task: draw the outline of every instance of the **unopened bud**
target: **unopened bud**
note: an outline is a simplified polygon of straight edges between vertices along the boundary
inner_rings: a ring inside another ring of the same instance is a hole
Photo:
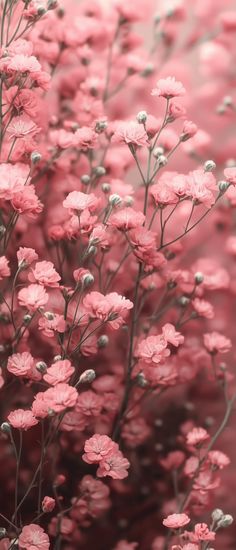
[[[147,116],[148,116],[146,111],[141,111],[137,114],[136,118],[138,122],[138,123],[142,124],[146,122],[147,120]]]
[[[111,196],[110,194],[109,200],[109,204],[112,206],[117,206],[121,204],[122,202],[122,201],[121,197],[117,194],[112,194]]]
[[[168,160],[166,156],[162,155],[161,154],[158,158],[159,167],[160,166],[165,166],[167,164]]]
[[[53,359],[53,362],[56,362],[61,360],[62,358],[62,356],[60,355],[55,355]]]
[[[125,205],[130,206],[132,206],[134,201],[133,197],[129,195],[127,195],[124,200]]]
[[[164,148],[162,147],[158,147],[154,149],[153,154],[154,158],[158,158],[164,154]]]
[[[234,521],[232,515],[228,514],[226,514],[218,521],[217,528],[225,528],[231,525],[233,522]]]
[[[0,225],[0,235],[4,235],[6,231],[6,227],[4,225]]]
[[[96,125],[95,126],[95,132],[99,134],[103,132],[107,129],[108,124],[107,121],[97,121]]]
[[[96,378],[96,374],[94,370],[93,369],[89,369],[85,371],[81,374],[81,375],[79,379],[79,383],[91,383]]]
[[[223,105],[228,106],[232,106],[233,102],[233,100],[231,96],[225,96],[223,99]]]
[[[161,19],[161,15],[158,13],[154,15],[154,24],[157,25],[160,23]]]
[[[194,276],[194,278],[196,285],[197,285],[201,284],[204,280],[204,276],[203,273],[199,272],[196,272]]]
[[[137,384],[139,387],[144,388],[148,385],[148,383],[143,373],[139,373],[137,376],[136,381],[137,379]]]
[[[45,14],[46,14],[46,10],[43,6],[39,6],[37,10],[37,15],[41,17]]]
[[[109,183],[103,183],[102,186],[102,191],[105,193],[109,193],[111,189],[111,187]]]
[[[11,427],[9,423],[7,422],[3,422],[0,427],[0,428],[2,432],[7,434],[11,433]]]
[[[50,10],[55,9],[58,5],[58,4],[57,0],[48,0],[47,6],[48,10]]]
[[[36,164],[41,161],[42,155],[37,151],[33,151],[31,154],[31,163],[35,165]]]
[[[81,179],[81,181],[84,185],[88,185],[90,182],[90,176],[86,174],[82,175],[80,179]]]
[[[97,166],[94,170],[94,172],[96,176],[97,177],[101,177],[105,175],[106,173],[106,169],[102,166]]]
[[[224,181],[220,181],[218,185],[219,185],[219,189],[221,193],[225,192],[228,188],[230,184],[228,182]]]
[[[35,366],[38,372],[42,373],[43,375],[47,370],[47,365],[44,361],[40,361],[38,362],[37,362]]]
[[[26,314],[25,316],[24,314],[23,321],[25,325],[26,325],[30,323],[32,319],[32,316],[30,314]]]
[[[206,172],[210,172],[216,169],[216,163],[212,160],[207,160],[204,165],[204,171]]]
[[[84,287],[87,287],[93,284],[94,282],[94,276],[90,273],[88,273],[82,277],[82,282]],[[92,248],[91,246],[90,248]]]
[[[181,296],[178,301],[180,306],[182,307],[186,307],[189,303],[190,302],[189,298],[185,296]]]
[[[91,247],[90,245],[87,251],[87,255],[86,253],[87,256],[91,255],[91,256],[96,254],[97,253],[97,249],[93,244]]]
[[[103,348],[107,346],[109,342],[109,339],[107,335],[102,335],[98,338],[98,342],[97,343],[99,348]]]
[[[148,63],[144,69],[141,74],[141,76],[146,77],[150,76],[153,73],[154,69],[154,65],[152,63]]]

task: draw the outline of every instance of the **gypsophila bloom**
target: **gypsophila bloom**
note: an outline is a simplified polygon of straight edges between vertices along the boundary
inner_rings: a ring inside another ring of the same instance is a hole
[[[204,334],[204,344],[206,348],[209,353],[226,353],[231,349],[232,345],[231,341],[223,335],[215,331],[211,333]]]
[[[50,544],[48,535],[45,532],[39,525],[34,524],[30,524],[23,527],[22,531],[19,536],[19,546],[20,550],[49,550]]]
[[[30,311],[35,311],[39,308],[45,306],[48,301],[48,295],[44,287],[38,284],[32,284],[27,287],[20,290],[18,294],[18,300],[20,305],[26,308]]]
[[[209,439],[209,437],[210,437],[208,433],[205,429],[200,427],[195,427],[197,428],[193,428],[189,433],[188,431],[186,439],[188,445],[195,446],[201,444],[205,441]]]
[[[170,515],[166,518],[163,521],[163,525],[171,529],[178,529],[183,527],[189,523],[190,522],[190,518],[184,513],[179,514],[175,513]]]
[[[175,80],[175,77],[170,76],[165,79],[161,79],[157,82],[156,86],[157,87],[152,90],[152,95],[157,96],[163,97],[167,99],[170,99],[174,97],[177,97],[185,95],[186,91],[181,82]]]
[[[28,410],[18,409],[9,414],[7,418],[9,422],[14,428],[22,430],[27,430],[32,427],[39,423],[38,422],[38,421],[34,416],[31,411]]]

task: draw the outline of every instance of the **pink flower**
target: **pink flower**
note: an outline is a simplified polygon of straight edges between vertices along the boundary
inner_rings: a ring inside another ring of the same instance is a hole
[[[77,129],[74,135],[74,146],[80,148],[78,149],[85,150],[92,149],[96,146],[98,138],[97,134],[95,132],[92,128],[87,127],[84,127]]]
[[[103,397],[98,395],[93,391],[89,390],[82,393],[78,396],[77,404],[76,405],[76,411],[80,412],[86,416],[98,416],[100,413],[102,409],[103,405]]]
[[[184,337],[180,332],[176,331],[174,325],[170,324],[171,323],[166,323],[162,328],[162,333],[163,337],[166,341],[166,342],[171,344],[177,347],[184,342]]]
[[[27,308],[31,312],[35,311],[39,308],[45,306],[48,301],[49,297],[45,289],[41,285],[37,284],[32,284],[20,290],[18,294],[18,300],[20,305]]]
[[[109,455],[118,449],[118,445],[114,442],[106,435],[94,434],[90,439],[86,440],[84,448],[85,452],[82,458],[86,462],[91,464],[100,462],[105,457]]]
[[[83,305],[85,309],[91,318],[98,319],[109,323],[112,328],[117,329],[123,323],[128,311],[133,308],[133,303],[129,300],[115,292],[110,293],[105,296],[99,292],[93,291],[85,296],[83,301]]]
[[[89,210],[89,212],[94,212],[99,205],[100,201],[101,200],[92,193],[90,194],[86,194],[79,191],[71,191],[73,192],[69,193],[63,203],[64,208],[67,208],[78,213],[79,212],[81,212],[85,210]]]
[[[50,133],[50,137],[51,141],[55,147],[57,147],[61,149],[67,149],[74,146],[74,134],[63,129],[59,129],[54,131]]]
[[[22,430],[26,430],[32,427],[37,424],[38,424],[38,420],[34,417],[33,413],[29,410],[18,409],[16,410],[11,412],[7,417],[9,422],[14,428]]]
[[[145,215],[141,212],[137,211],[130,207],[126,207],[128,208],[123,208],[118,211],[111,216],[108,221],[108,225],[115,227],[120,230],[125,231],[136,228],[143,225],[145,220]]]
[[[191,431],[187,433],[186,440],[188,445],[192,446],[196,446],[203,443],[204,441],[208,440],[210,436],[209,435],[207,431],[203,428],[199,427],[196,427],[191,430]]]
[[[26,214],[30,217],[33,218],[42,211],[43,205],[36,194],[34,187],[31,185],[27,185],[20,190],[14,193],[11,199],[11,203],[14,209],[20,214]]]
[[[148,141],[148,136],[145,129],[143,125],[136,122],[131,121],[129,122],[125,122],[118,124],[114,133],[112,137],[112,141],[116,143],[125,143],[134,147],[141,146],[147,146],[149,142]]]
[[[184,513],[179,513],[181,514],[175,513],[168,516],[163,521],[163,525],[171,529],[179,529],[183,527],[189,523],[191,521],[190,520],[189,516]]]
[[[16,193],[22,190],[23,188],[29,173],[29,170],[27,166],[19,163],[14,165],[7,163],[2,163],[0,166],[0,179],[1,183],[0,188],[0,198],[6,200],[11,200]]]
[[[160,464],[161,464],[163,468],[170,471],[174,469],[178,469],[183,463],[185,459],[185,454],[181,451],[175,450],[177,451],[172,451],[168,453],[168,455],[164,458],[160,459]]]
[[[76,388],[71,386],[66,383],[58,383],[57,385],[47,390],[43,394],[43,400],[47,405],[49,410],[51,410],[57,413],[64,411],[65,409],[74,407],[77,401],[78,395]]]
[[[229,167],[224,170],[224,175],[227,181],[228,182],[233,185],[236,185],[236,167]]]
[[[198,129],[196,124],[195,124],[191,121],[185,121],[183,125],[181,140],[182,138],[182,141],[186,141],[186,140],[191,138],[196,134]]]
[[[55,507],[55,499],[48,496],[45,496],[42,502],[42,509],[44,513],[50,513]]]
[[[136,355],[137,357],[147,363],[158,363],[162,362],[170,355],[170,351],[167,347],[167,341],[161,336],[149,336],[138,344]]]
[[[7,131],[9,135],[9,139],[22,138],[23,138],[29,135],[34,136],[41,131],[40,130],[40,129],[34,122],[31,118],[24,114],[17,117],[14,117],[12,121],[7,128]]]
[[[37,282],[40,285],[51,287],[57,287],[59,286],[59,282],[61,278],[59,274],[56,271],[52,262],[48,261],[40,261],[35,264],[35,266],[29,274],[28,277],[29,281],[33,282]]]
[[[127,469],[129,468],[130,464],[128,460],[124,458],[122,452],[118,450],[106,456],[99,462],[99,466],[97,470],[97,477],[103,477],[108,476],[114,479],[125,479],[128,475]]]
[[[195,536],[197,541],[211,541],[215,540],[216,533],[212,531],[210,531],[206,523],[199,523],[195,525],[194,530],[194,534]]]
[[[177,97],[185,95],[186,91],[181,82],[177,81],[176,81],[174,77],[167,77],[166,79],[162,79],[158,80],[156,87],[152,91],[152,95],[157,96],[165,97],[166,99],[170,99],[174,97]]]
[[[63,382],[68,383],[71,377],[75,370],[70,361],[66,359],[64,360],[60,360],[55,363],[50,367],[47,370],[46,374],[44,374],[43,379],[49,384],[53,386],[55,386],[58,384]]]
[[[29,352],[21,352],[23,353],[18,353],[14,354],[10,357],[9,357],[7,365],[7,370],[16,376],[21,377],[28,376],[30,373],[34,365],[34,360],[32,356]]]
[[[5,257],[7,256],[1,256],[0,259],[0,281],[6,277],[10,276],[10,269],[8,263],[9,265],[9,260]]]
[[[56,314],[49,312],[45,312],[44,316],[39,318],[38,324],[39,330],[41,330],[44,335],[50,338],[54,337],[56,332],[63,333],[65,332],[66,328],[66,322],[63,315]]]
[[[44,532],[43,528],[38,525],[34,524],[30,524],[23,527],[21,534],[19,536],[19,546],[20,550],[49,550],[50,544],[48,535]]]
[[[208,352],[213,354],[218,353],[226,353],[231,349],[232,345],[231,341],[223,335],[215,331],[213,332],[204,334],[204,344]]]
[[[217,469],[222,469],[230,464],[230,460],[228,456],[224,453],[220,451],[216,450],[213,450],[208,453],[208,459],[213,467]]]
[[[204,317],[208,319],[212,319],[214,316],[214,309],[212,305],[208,302],[204,300],[197,298],[196,298],[192,301],[192,305],[194,309],[199,316]]]
[[[20,247],[17,252],[18,267],[19,266],[25,263],[25,266],[28,266],[35,261],[37,261],[38,257],[38,255],[33,248]]]
[[[41,70],[41,66],[36,57],[34,56],[28,56],[21,54],[16,54],[10,61],[8,64],[8,70],[14,72],[23,72],[21,73],[30,72],[37,72]]]

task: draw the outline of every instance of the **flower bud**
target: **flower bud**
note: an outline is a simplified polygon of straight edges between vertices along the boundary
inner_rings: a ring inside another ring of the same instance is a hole
[[[154,67],[153,63],[149,62],[151,63],[148,63],[143,71],[142,70],[141,76],[146,77],[150,76],[152,73],[153,75]]]
[[[106,173],[106,169],[102,166],[97,166],[94,170],[94,172],[96,176],[97,177],[101,177],[105,175]]]
[[[165,166],[167,164],[168,160],[166,156],[162,155],[161,154],[158,158],[158,162],[159,166]]]
[[[53,362],[56,362],[62,360],[62,356],[60,355],[55,355],[53,359]]]
[[[182,307],[186,307],[189,303],[190,302],[189,298],[185,296],[181,296],[178,301],[180,306]]]
[[[194,276],[194,278],[196,285],[197,285],[201,284],[204,280],[204,276],[203,273],[199,272],[196,272]]]
[[[39,6],[37,10],[37,15],[41,17],[46,14],[46,10],[43,6]]]
[[[228,95],[229,96],[225,96],[223,99],[223,105],[227,106],[228,107],[232,106],[233,102],[232,97]]]
[[[104,334],[105,335],[101,335],[98,339],[97,343],[99,348],[103,348],[107,346],[109,342],[109,340],[108,336]]]
[[[2,432],[7,434],[11,433],[11,427],[9,423],[7,422],[3,422],[0,427],[0,428]]]
[[[142,388],[144,388],[148,386],[148,383],[143,373],[139,373],[137,376],[136,381],[137,379],[137,385]]]
[[[234,521],[232,515],[228,514],[225,514],[218,522],[217,527],[220,528],[225,528],[231,525],[233,522]]]
[[[219,185],[219,189],[221,193],[225,192],[228,188],[231,185],[228,182],[224,181],[220,181],[218,185]]]
[[[110,184],[108,183],[103,183],[102,186],[102,191],[105,193],[109,193],[111,189]]]
[[[147,116],[148,116],[146,111],[141,111],[137,114],[136,118],[138,122],[138,123],[143,124],[147,121]]]
[[[6,227],[4,225],[0,225],[0,235],[4,235],[6,231]]]
[[[107,129],[108,125],[107,121],[97,121],[96,125],[95,126],[95,132],[99,134],[103,132]]]
[[[40,361],[38,362],[37,362],[35,366],[38,372],[42,373],[43,375],[47,370],[47,365],[44,361]]]
[[[112,194],[111,196],[110,194],[109,200],[109,204],[112,206],[117,206],[121,204],[122,202],[122,201],[121,197],[117,194]]]
[[[87,174],[83,174],[85,175],[82,175],[80,179],[81,179],[81,181],[84,185],[88,185],[90,182],[90,176]]]
[[[85,274],[82,278],[82,281],[83,285],[85,288],[93,284],[94,282],[94,276],[90,273]],[[92,248],[91,246],[90,248]]]
[[[96,378],[96,374],[94,370],[92,369],[87,369],[89,370],[85,370],[81,375],[78,383],[91,383]]]
[[[214,170],[215,170],[216,166],[216,163],[212,160],[207,160],[204,164],[204,171],[206,172],[210,172]]]
[[[35,165],[36,164],[41,161],[42,155],[37,151],[33,151],[31,154],[31,163]]]
[[[160,146],[160,147],[155,148],[153,152],[153,154],[154,158],[158,158],[164,154],[164,148]]]
[[[27,315],[24,315],[23,320],[24,324],[26,325],[30,323],[32,318],[33,317],[29,314],[25,314]]]
[[[96,254],[97,253],[97,249],[96,247],[92,245],[91,247],[90,245],[87,251],[87,255],[86,253],[87,256],[91,255],[91,256]]]

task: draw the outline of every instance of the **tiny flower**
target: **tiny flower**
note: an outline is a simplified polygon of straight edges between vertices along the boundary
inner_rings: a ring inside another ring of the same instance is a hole
[[[194,530],[194,534],[197,540],[200,541],[211,541],[215,540],[215,536],[216,536],[215,532],[209,530],[207,524],[203,523],[199,523],[195,525]]]
[[[9,261],[5,256],[1,256],[0,259],[0,281],[6,277],[10,276],[10,269],[8,263],[9,265]]]
[[[29,410],[17,409],[9,414],[7,418],[9,422],[14,428],[22,430],[26,430],[32,427],[37,424],[38,424],[38,420],[34,417],[33,413]]]
[[[167,99],[170,99],[174,97],[177,97],[185,95],[186,91],[181,82],[177,81],[176,81],[174,77],[168,77],[165,79],[161,79],[157,82],[156,86],[157,87],[152,90],[152,95],[157,96],[163,97]]]
[[[204,334],[204,344],[208,352],[214,354],[218,352],[219,353],[226,353],[231,349],[232,345],[231,341],[223,335],[215,331],[213,332]]]
[[[59,286],[59,282],[61,278],[59,274],[56,271],[52,262],[48,261],[41,261],[36,263],[34,267],[31,271],[28,276],[29,281],[32,282],[36,282],[41,285],[51,287],[55,287]]]
[[[18,264],[19,267],[24,264],[26,266],[28,266],[35,261],[37,261],[38,257],[38,255],[33,248],[20,247],[17,252],[17,256]]]
[[[228,183],[233,184],[231,185],[236,185],[236,167],[229,167],[224,170],[224,175]]]
[[[42,502],[42,509],[44,513],[48,513],[52,511],[55,507],[55,499],[48,496],[45,496]]]
[[[34,524],[30,524],[23,527],[22,531],[19,536],[19,550],[49,550],[50,544],[49,538],[43,529],[43,528],[38,525]]]
[[[35,311],[39,308],[45,306],[48,301],[49,296],[42,285],[36,284],[32,284],[20,290],[18,294],[18,300],[20,305],[27,308],[30,311]]]
[[[186,440],[188,445],[192,446],[196,446],[203,443],[204,441],[208,440],[210,436],[209,435],[207,431],[203,428],[199,427],[196,427],[191,430],[191,431],[187,433]]]
[[[89,439],[85,443],[84,449],[85,453],[82,458],[86,462],[90,463],[90,464],[99,462],[105,457],[118,448],[118,445],[114,442],[108,436],[104,435],[95,434]]]
[[[131,145],[135,147],[140,146],[148,146],[148,136],[145,129],[142,125],[137,122],[129,121],[131,122],[125,122],[118,124],[118,125],[112,137],[112,141],[116,143],[126,143],[127,145]]]
[[[85,210],[85,209],[90,211],[88,212],[94,212],[98,206],[100,201],[93,193],[89,194],[86,194],[79,191],[71,191],[73,192],[69,193],[63,203],[64,208],[70,209],[72,211],[76,211],[74,212],[80,213]]]
[[[178,529],[183,527],[189,523],[190,522],[190,518],[184,513],[179,513],[181,514],[175,513],[168,516],[162,522],[164,526],[169,528],[172,529]]]

